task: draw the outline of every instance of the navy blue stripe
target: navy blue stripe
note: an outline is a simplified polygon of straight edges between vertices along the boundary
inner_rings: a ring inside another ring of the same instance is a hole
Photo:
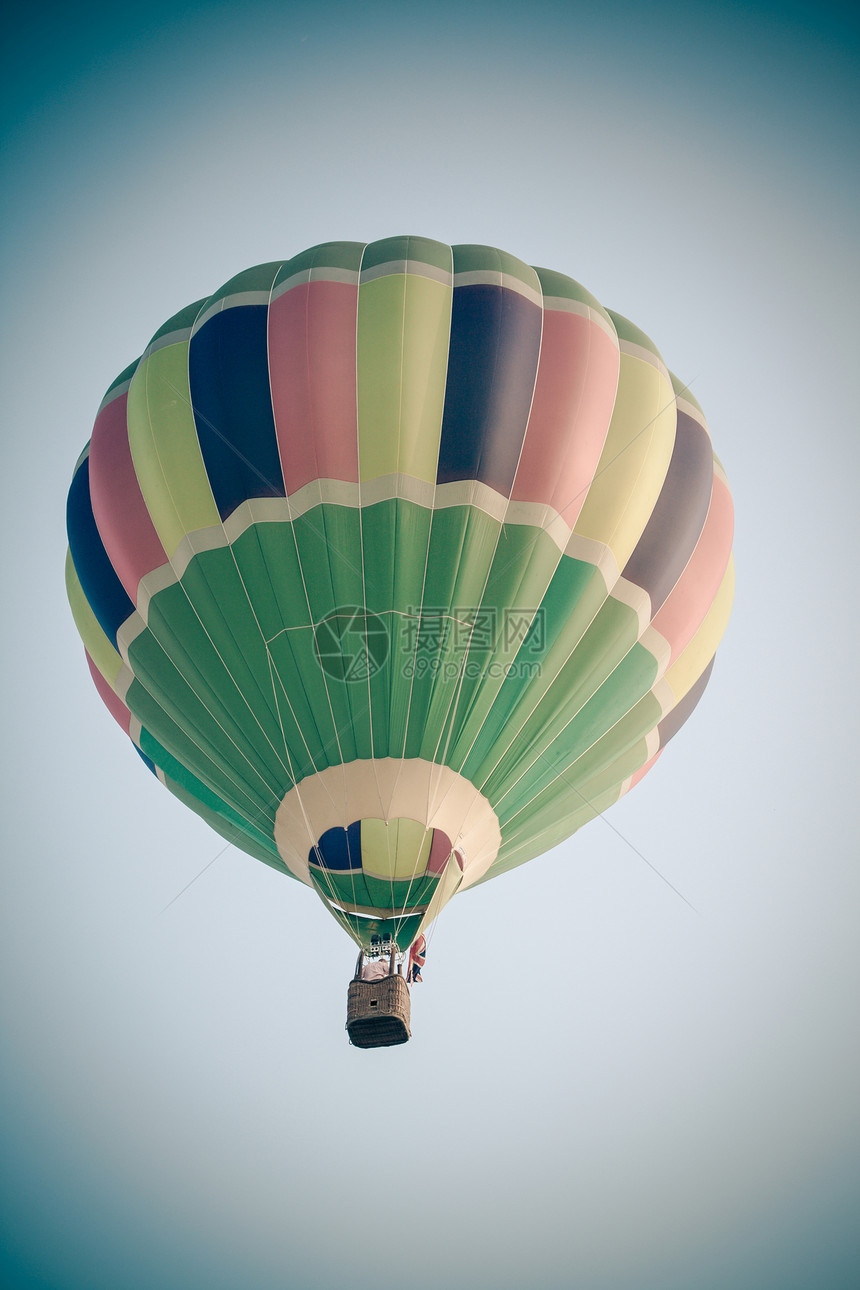
[[[285,495],[270,394],[267,343],[268,308],[265,304],[230,307],[213,315],[191,339],[189,353],[189,374],[191,398],[203,458],[221,519],[226,519],[238,505],[249,498]]]
[[[69,545],[75,569],[86,599],[105,634],[116,648],[118,629],[134,611],[134,606],[111,565],[98,531],[92,510],[89,481],[89,457],[87,456],[78,468],[72,481],[67,500],[67,529]]]
[[[310,864],[323,867],[330,870],[344,871],[361,869],[360,820],[349,825],[348,830],[338,826],[330,828],[320,838],[316,847],[311,848],[308,859]]]
[[[144,753],[141,750],[135,743],[134,746],[135,750],[151,772],[155,775],[157,774],[154,762]]]
[[[710,504],[713,482],[713,453],[709,436],[701,425],[679,410],[673,454],[663,486],[647,525],[623,572],[624,578],[647,591],[650,596],[653,616],[664,602],[685,568],[702,532]]]
[[[447,379],[437,480],[438,484],[463,479],[477,479],[506,496],[510,496],[532,402],[540,350],[542,310],[519,293],[499,286],[481,284],[454,288]]]
[[[669,742],[693,712],[702,696],[710,678],[714,665],[715,655],[709,663],[700,677],[679,702],[658,725],[658,730],[661,749]]]

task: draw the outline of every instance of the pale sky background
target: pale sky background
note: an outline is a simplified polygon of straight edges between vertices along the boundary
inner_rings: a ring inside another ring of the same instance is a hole
[[[5,744],[0,1088],[3,1234],[0,1285],[18,1290],[325,1290],[401,1285],[420,1290],[854,1290],[860,1282],[860,868],[857,839],[858,124],[858,42],[850,6],[530,3],[170,4],[36,6],[5,33],[3,207],[3,664]],[[354,949],[311,892],[223,844],[155,782],[96,698],[62,585],[65,493],[104,390],[168,316],[245,267],[330,239],[369,240],[400,233],[487,243],[568,274],[646,331],[703,404],[735,497],[738,586],[734,614],[703,703],[645,782],[617,807],[546,857],[455,900],[439,921],[413,1008],[413,1041],[399,1050],[352,1050],[342,1027]],[[636,853],[685,893],[694,914]]]

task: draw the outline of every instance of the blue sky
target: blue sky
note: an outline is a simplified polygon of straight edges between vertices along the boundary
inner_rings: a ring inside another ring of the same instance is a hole
[[[857,358],[858,36],[849,6],[485,4],[37,6],[11,29],[0,86],[4,107],[3,278],[5,713],[2,1024],[4,1285],[35,1290],[340,1290],[369,1279],[466,1290],[772,1290],[847,1290],[858,1282],[860,1174],[856,797]],[[736,500],[738,587],[734,616],[701,708],[645,783],[612,812],[543,859],[451,903],[434,934],[409,1046],[376,1054],[349,1049],[342,1027],[353,949],[309,894],[222,844],[146,775],[93,692],[62,589],[65,491],[104,390],[167,316],[245,267],[331,238],[372,239],[402,232],[491,244],[568,274],[644,329],[703,404]],[[680,889],[699,913],[678,899],[636,852]]]

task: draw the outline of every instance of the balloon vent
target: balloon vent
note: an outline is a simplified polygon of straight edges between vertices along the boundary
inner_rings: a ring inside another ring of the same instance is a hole
[[[411,1010],[409,989],[403,975],[391,974],[376,980],[354,980],[349,984],[346,1028],[352,1045],[362,1048],[393,1046],[407,1042],[411,1036],[409,1025]]]

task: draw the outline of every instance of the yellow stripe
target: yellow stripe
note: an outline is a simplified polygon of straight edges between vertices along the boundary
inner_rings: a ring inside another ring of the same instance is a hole
[[[156,350],[143,360],[134,375],[129,391],[127,415],[130,447],[135,470],[144,500],[154,526],[170,559],[186,534],[221,523],[202,457],[191,405],[188,375],[188,341],[183,341]]]
[[[416,274],[394,273],[363,283],[359,290],[357,334],[357,387],[360,478],[364,481],[401,472],[435,484],[444,400],[450,330],[452,287]]]
[[[700,627],[686,648],[667,672],[665,679],[671,687],[677,704],[697,681],[714,655],[728,623],[734,595],[734,560],[732,555],[729,560],[724,578],[715,598]]]
[[[67,550],[65,569],[66,590],[76,627],[86,649],[98,670],[112,689],[116,689],[116,682],[123,665],[122,658],[104,633],[85,596],[73,563],[71,552]]]
[[[577,534],[604,544],[610,548],[620,569],[624,568],[650,517],[666,476],[674,444],[676,413],[673,390],[665,374],[654,365],[622,351],[617,396],[607,437],[599,464],[574,530]]]
[[[432,841],[433,831],[414,819],[402,818],[386,821],[370,818],[361,821],[362,868],[364,872],[384,879],[407,880],[417,874],[424,874]]]

